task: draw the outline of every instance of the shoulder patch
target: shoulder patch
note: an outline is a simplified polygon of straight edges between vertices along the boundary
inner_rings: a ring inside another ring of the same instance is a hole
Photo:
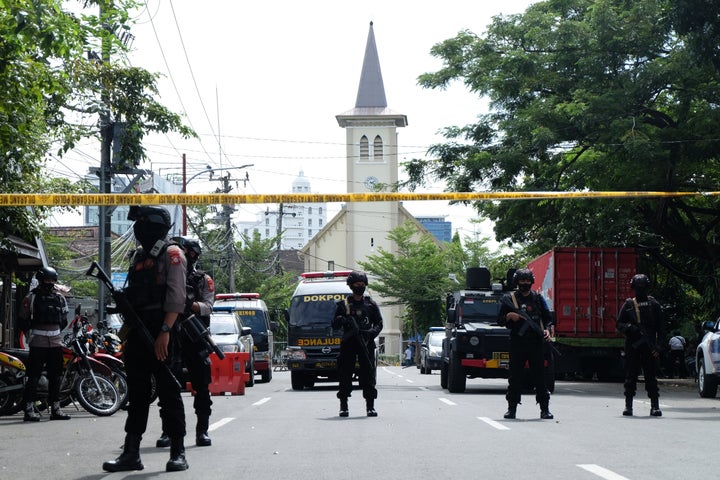
[[[172,246],[167,250],[171,265],[178,265],[182,263],[182,258],[181,256],[182,254],[179,248],[174,246]]]
[[[214,280],[208,275],[206,275],[207,283],[209,292],[214,292],[215,290]]]

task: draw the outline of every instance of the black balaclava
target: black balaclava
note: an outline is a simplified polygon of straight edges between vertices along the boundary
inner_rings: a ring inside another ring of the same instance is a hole
[[[518,283],[518,290],[522,293],[527,293],[530,291],[532,284],[530,283]]]
[[[647,301],[648,299],[649,290],[649,286],[645,285],[637,285],[633,287],[637,301]]]
[[[351,289],[354,295],[362,296],[364,294],[366,287],[367,286],[364,285],[360,286],[351,286]]]
[[[166,238],[169,228],[164,225],[156,223],[143,221],[136,221],[133,226],[133,230],[135,237],[143,248],[145,252],[151,253],[157,242]]]

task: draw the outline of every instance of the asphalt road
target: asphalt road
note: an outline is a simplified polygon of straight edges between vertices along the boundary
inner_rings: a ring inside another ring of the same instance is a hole
[[[22,414],[0,418],[3,441],[0,450],[0,479],[34,479],[43,478],[88,479],[156,478],[225,479],[456,479],[499,478],[508,479],[639,480],[715,478],[717,463],[714,459],[720,423],[720,399],[700,399],[691,381],[663,380],[661,387],[662,418],[649,417],[649,402],[643,391],[636,398],[635,417],[623,417],[622,385],[587,382],[558,382],[550,404],[555,420],[541,420],[532,394],[523,397],[516,420],[503,420],[505,380],[468,380],[466,394],[450,394],[439,387],[439,374],[421,375],[416,368],[384,367],[378,368],[378,418],[366,418],[360,391],[350,399],[350,418],[339,418],[335,384],[319,385],[312,390],[292,391],[288,372],[275,372],[271,383],[257,383],[242,396],[215,396],[210,431],[213,447],[194,447],[194,418],[191,395],[184,393],[189,435],[187,444],[188,472],[165,473],[168,450],[153,447],[161,429],[156,405],[152,407],[149,427],[141,447],[144,471],[110,474],[101,470],[102,461],[117,457],[124,437],[124,411],[109,417],[98,417],[67,407],[71,421],[48,421],[46,416],[40,423],[22,423]]]

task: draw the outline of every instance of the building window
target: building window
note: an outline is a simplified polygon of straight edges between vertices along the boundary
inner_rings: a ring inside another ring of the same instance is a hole
[[[319,215],[322,215],[323,213],[323,208],[321,207],[319,207],[318,212]]]
[[[265,220],[265,225],[268,226],[269,226],[270,219],[266,217]]]
[[[360,140],[360,156],[359,161],[361,162],[365,162],[369,161],[369,143],[368,138],[364,135],[363,135]]]
[[[309,238],[312,237],[312,229],[308,229],[308,236]]]
[[[311,215],[312,213],[312,207],[308,207],[308,215]]]
[[[379,135],[374,138],[373,153],[373,160],[377,162],[383,162],[383,141]]]
[[[319,225],[317,226],[322,227],[323,225],[323,220],[321,219],[319,219]]]
[[[310,219],[312,218],[308,219],[308,226],[312,226],[312,219]]]

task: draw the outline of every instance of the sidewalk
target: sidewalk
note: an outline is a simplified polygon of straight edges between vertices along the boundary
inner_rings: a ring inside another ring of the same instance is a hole
[[[681,379],[675,378],[659,378],[658,383],[661,388],[680,388],[697,389],[697,383],[695,378],[685,378]]]

